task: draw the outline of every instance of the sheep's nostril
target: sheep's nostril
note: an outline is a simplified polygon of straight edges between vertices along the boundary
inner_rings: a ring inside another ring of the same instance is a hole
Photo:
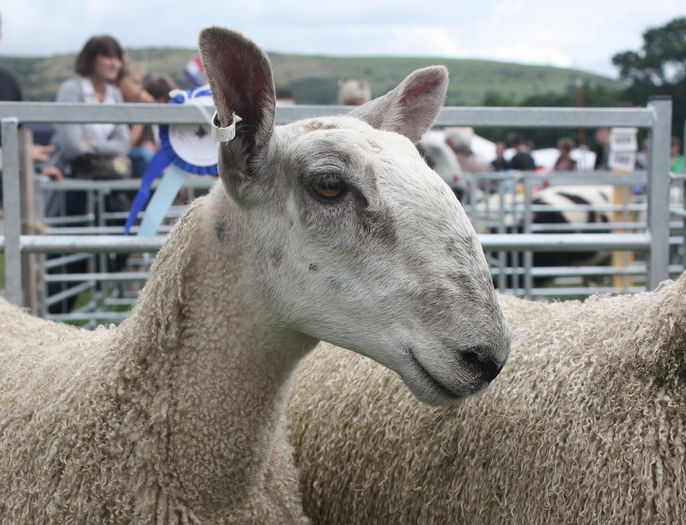
[[[498,375],[502,368],[496,362],[489,358],[472,351],[461,352],[461,356],[466,366],[472,369],[476,375],[488,382],[490,382]]]

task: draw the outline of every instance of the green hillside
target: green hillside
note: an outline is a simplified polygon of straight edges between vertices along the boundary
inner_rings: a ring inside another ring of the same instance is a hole
[[[270,54],[274,69],[277,88],[290,90],[298,104],[335,104],[338,80],[355,77],[367,79],[371,86],[373,95],[379,95],[393,87],[412,70],[432,64],[443,64],[449,69],[451,77],[447,105],[480,105],[488,95],[506,98],[516,103],[535,95],[561,95],[572,90],[578,77],[588,84],[611,88],[622,86],[618,81],[597,75],[576,70],[542,66],[533,66],[482,60],[425,58],[375,57],[334,57],[275,54]],[[0,56],[0,64],[14,72],[19,77],[26,100],[41,101],[53,100],[61,82],[73,74],[74,55],[60,55],[49,57],[16,57]],[[183,73],[185,65],[194,52],[190,49],[149,48],[145,49],[130,49],[126,52],[140,63],[147,73],[167,73],[183,88],[189,87]]]

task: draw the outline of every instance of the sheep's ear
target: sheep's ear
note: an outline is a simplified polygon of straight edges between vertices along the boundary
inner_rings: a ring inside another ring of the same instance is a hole
[[[236,198],[244,182],[252,176],[251,167],[255,158],[262,155],[271,137],[274,125],[275,105],[275,91],[270,61],[264,51],[253,42],[240,34],[220,27],[210,27],[201,31],[199,38],[199,49],[201,58],[209,83],[218,117],[218,125],[222,127],[230,126],[237,114],[242,120],[236,124],[236,135],[234,139],[224,143],[220,151],[219,170],[228,192]]]
[[[418,143],[422,135],[431,128],[444,103],[448,85],[448,72],[444,66],[432,66],[417,70],[410,74],[395,88],[383,96],[369,102],[352,111],[349,115],[365,121],[375,128],[397,132],[407,137],[414,143]]]

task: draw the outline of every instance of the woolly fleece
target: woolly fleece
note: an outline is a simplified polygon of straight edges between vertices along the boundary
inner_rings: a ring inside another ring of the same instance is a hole
[[[211,243],[214,225],[213,211],[224,217],[230,215],[223,186],[215,186],[209,197],[197,199],[177,225],[155,260],[149,279],[129,319],[118,326],[90,331],[37,319],[0,300],[0,524],[143,523],[304,523],[295,470],[282,416],[286,391],[263,385],[273,379],[249,371],[250,359],[235,354],[230,368],[217,365],[215,353],[240,346],[240,321],[232,316],[231,306],[222,302],[237,277]],[[198,367],[214,371],[201,383],[192,373]],[[257,394],[247,386],[255,384]]]
[[[501,306],[513,333],[511,356],[503,371],[487,391],[448,408],[431,408],[416,402],[393,373],[360,356],[323,343],[300,366],[288,406],[296,461],[300,466],[305,510],[315,523],[337,524],[400,523],[445,524],[657,523],[686,523],[686,273],[676,282],[666,282],[656,291],[630,296],[595,296],[583,302],[536,303],[501,295]]]

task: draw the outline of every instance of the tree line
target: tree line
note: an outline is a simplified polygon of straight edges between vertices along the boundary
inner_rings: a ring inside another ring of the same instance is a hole
[[[612,58],[613,64],[619,68],[619,76],[625,87],[615,88],[600,84],[586,83],[579,88],[572,86],[563,94],[533,95],[516,104],[510,99],[496,93],[489,93],[485,97],[482,105],[491,106],[577,107],[580,103],[585,107],[609,107],[646,106],[651,96],[668,94],[672,99],[672,135],[679,137],[683,140],[686,117],[686,16],[672,20],[663,26],[649,29],[643,33],[643,44],[639,50],[626,50],[615,54]],[[538,147],[554,147],[560,137],[573,135],[578,142],[576,131],[567,129],[523,129],[516,132],[524,136]],[[507,143],[513,134],[512,130],[497,128],[483,128],[476,131],[481,135],[495,141],[501,140]],[[584,133],[590,143],[593,139],[592,133]]]

